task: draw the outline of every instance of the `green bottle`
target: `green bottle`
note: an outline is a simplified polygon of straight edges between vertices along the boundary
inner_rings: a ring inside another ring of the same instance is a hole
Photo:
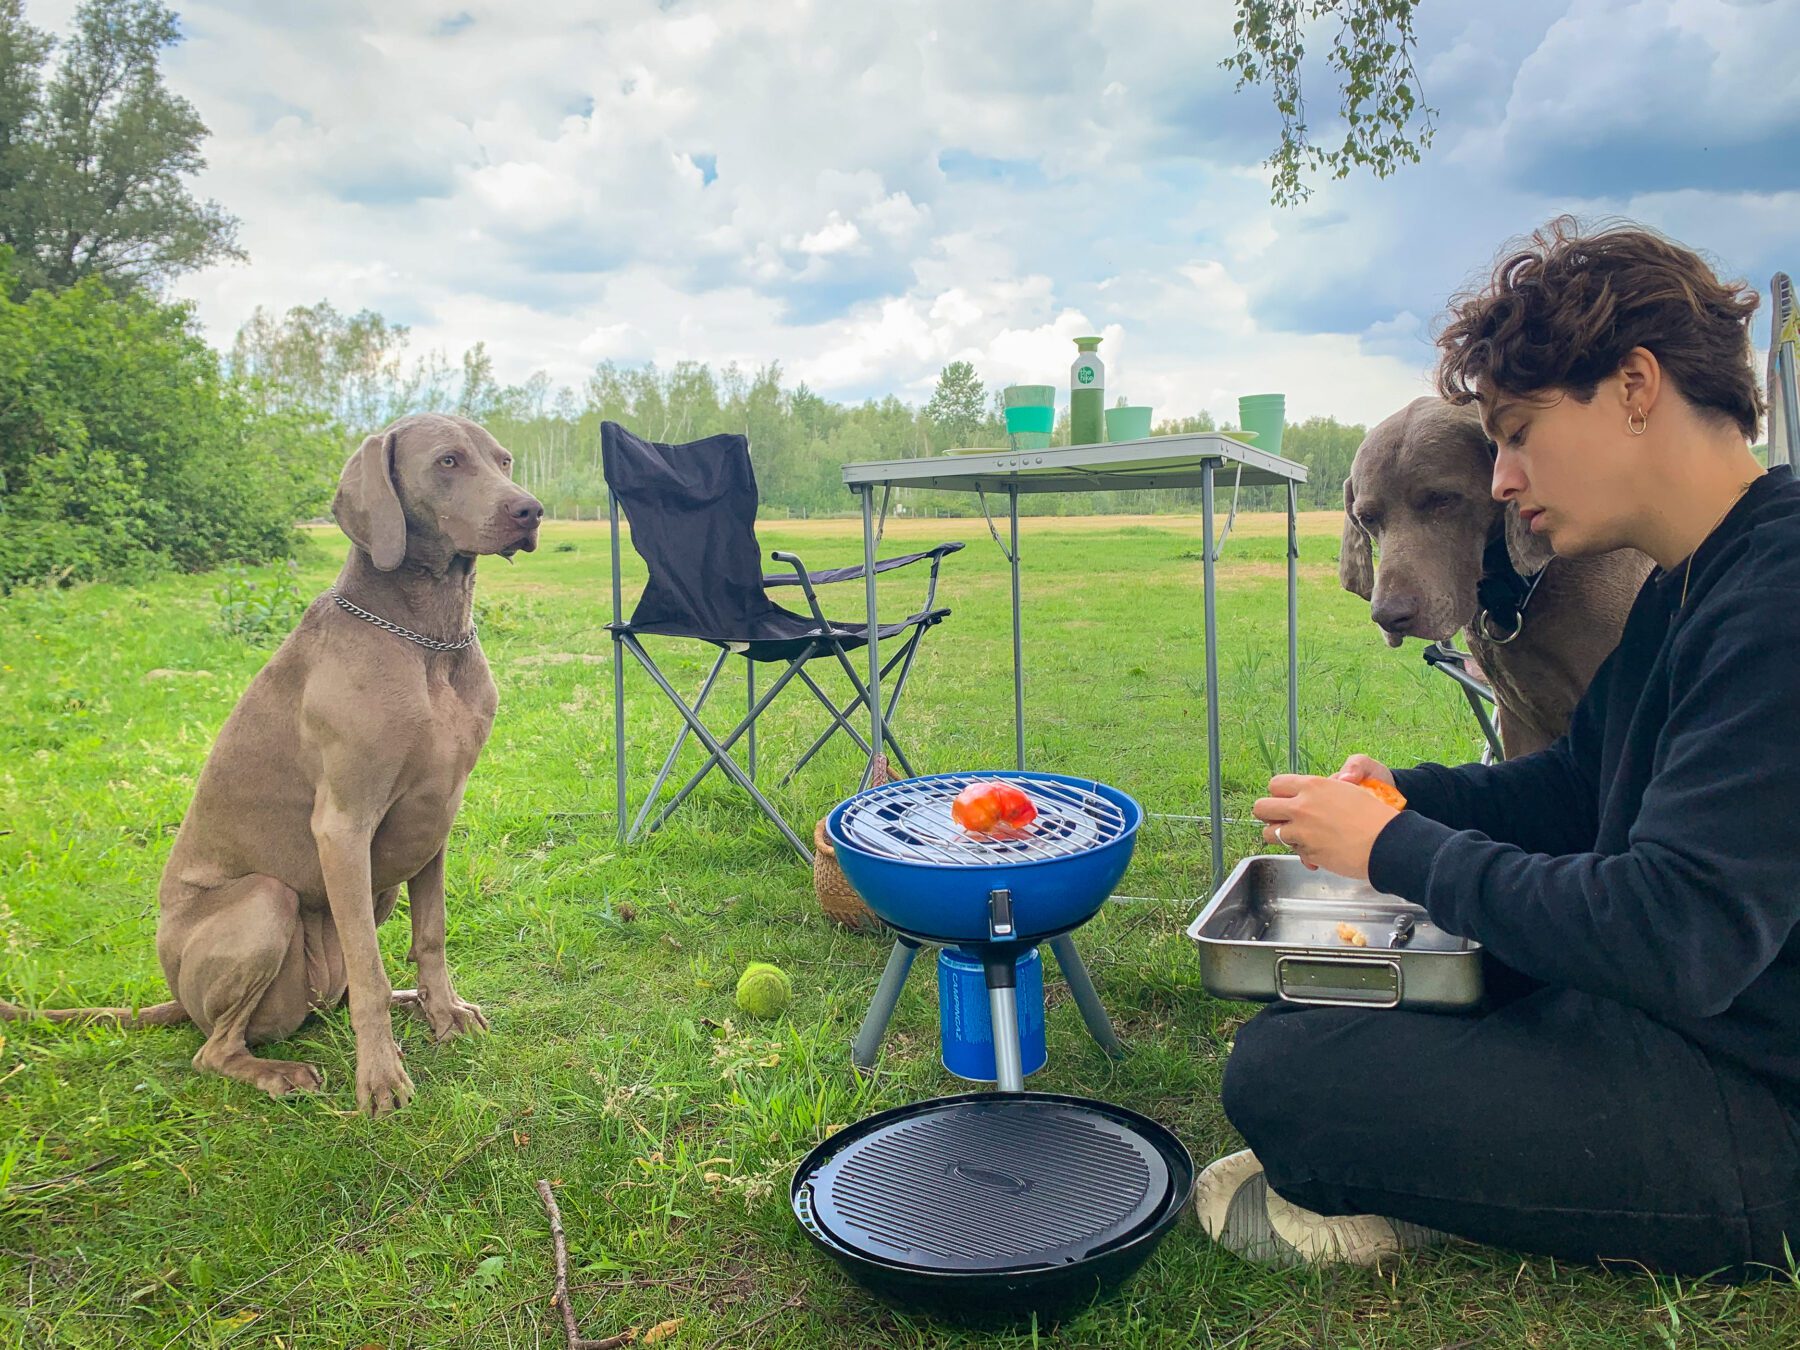
[[[1105,441],[1104,422],[1104,367],[1096,349],[1103,338],[1096,336],[1074,338],[1079,353],[1071,368],[1071,445],[1097,444]]]

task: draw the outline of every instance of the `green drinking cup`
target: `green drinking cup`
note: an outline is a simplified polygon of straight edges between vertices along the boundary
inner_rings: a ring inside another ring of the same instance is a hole
[[[1285,418],[1285,394],[1261,394],[1242,396],[1239,400],[1239,424],[1244,430],[1256,433],[1255,447],[1276,454],[1280,454]]]
[[[1106,409],[1104,414],[1107,439],[1112,442],[1128,441],[1148,438],[1151,434],[1153,409],[1148,405],[1115,407]]]

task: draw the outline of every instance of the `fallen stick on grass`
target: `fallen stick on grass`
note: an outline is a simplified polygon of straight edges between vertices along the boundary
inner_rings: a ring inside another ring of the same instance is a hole
[[[80,1181],[87,1175],[106,1167],[116,1160],[117,1155],[108,1155],[95,1162],[68,1174],[43,1180],[9,1184],[0,1194],[6,1196],[22,1195],[49,1188],[56,1187]],[[25,1066],[22,1060],[15,1068],[0,1078],[1,1083]]]
[[[537,1183],[537,1190],[548,1213],[554,1250],[555,1272],[555,1290],[552,1301],[560,1309],[569,1350],[616,1350],[635,1341],[638,1335],[636,1327],[600,1340],[581,1337],[568,1297],[567,1262],[566,1243],[559,1210],[548,1181],[541,1179]]]

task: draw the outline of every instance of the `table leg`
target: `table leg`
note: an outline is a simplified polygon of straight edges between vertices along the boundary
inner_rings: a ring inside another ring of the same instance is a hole
[[[1023,690],[1018,505],[1018,488],[1009,485],[1009,511],[1010,531],[1009,544],[1012,596],[1012,614],[1015,698],[1015,736],[1016,768],[1023,773],[1026,767],[1023,714]]]
[[[1222,793],[1216,603],[1216,563],[1213,523],[1215,500],[1214,461],[1208,459],[1202,469],[1203,523],[1203,567],[1207,749],[1210,821],[1213,861],[1213,884],[1215,891],[1224,878],[1224,813]]]
[[[861,489],[863,533],[865,560],[865,592],[867,625],[867,650],[869,662],[868,701],[871,722],[870,761],[863,778],[863,786],[867,786],[872,779],[876,756],[880,754],[883,746],[883,708],[880,693],[880,670],[878,652],[878,624],[875,565],[875,542],[873,520],[873,485],[866,485]]]
[[[1298,555],[1296,506],[1297,486],[1290,481],[1286,486],[1287,504],[1288,553],[1287,567],[1288,725],[1289,772],[1300,773],[1300,760],[1297,692],[1298,688],[1297,663],[1297,563]]]

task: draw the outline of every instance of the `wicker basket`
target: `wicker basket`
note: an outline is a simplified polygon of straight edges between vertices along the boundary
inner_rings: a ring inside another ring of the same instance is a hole
[[[821,819],[815,824],[814,837],[815,850],[813,871],[815,890],[823,912],[836,923],[856,931],[873,932],[885,929],[885,924],[870,910],[844,874],[835,857],[835,851],[827,834],[826,821]],[[870,786],[878,786],[891,781],[886,756],[876,758]]]

